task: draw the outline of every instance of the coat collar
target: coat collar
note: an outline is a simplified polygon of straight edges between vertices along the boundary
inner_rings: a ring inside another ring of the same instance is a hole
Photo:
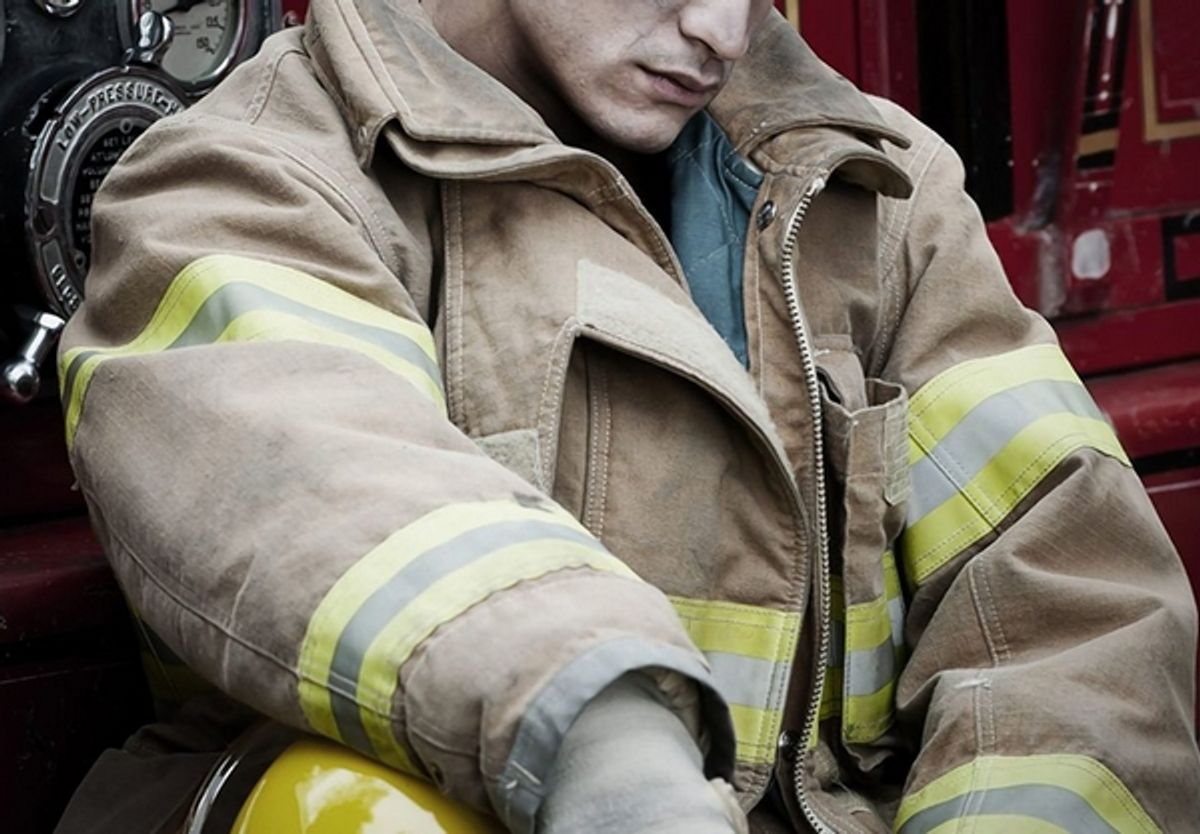
[[[360,163],[368,167],[384,129],[396,123],[402,135],[390,144],[417,170],[446,177],[473,176],[559,162],[571,152],[560,143],[539,115],[506,87],[446,45],[415,0],[311,0],[304,40],[325,86],[334,94],[352,126]],[[749,54],[738,63],[733,78],[709,110],[741,153],[748,154],[794,129],[814,129],[808,140],[797,144],[796,151],[833,160],[840,153],[853,156],[858,164],[876,162],[885,170],[864,182],[890,194],[905,192],[906,179],[877,148],[883,140],[906,147],[908,139],[888,127],[863,94],[821,62],[782,17],[775,13],[756,35]]]

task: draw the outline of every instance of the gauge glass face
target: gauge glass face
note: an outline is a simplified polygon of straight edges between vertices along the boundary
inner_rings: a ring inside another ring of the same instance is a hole
[[[162,63],[163,69],[178,81],[190,86],[199,86],[215,80],[217,75],[228,65],[237,46],[243,6],[242,0],[148,0],[148,8],[166,16],[172,21],[174,34]]]

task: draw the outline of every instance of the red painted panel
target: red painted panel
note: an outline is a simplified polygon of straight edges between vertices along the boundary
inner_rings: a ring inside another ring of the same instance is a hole
[[[1058,312],[1069,315],[1096,311],[1131,309],[1165,302],[1162,217],[1155,215],[1141,217],[1118,216],[1082,222],[1069,231],[1064,254],[1066,297]],[[1095,248],[1098,241],[1108,268],[1101,277],[1076,274],[1075,268],[1086,264],[1088,244]]]
[[[1034,309],[1044,310],[1040,280],[1044,252],[1060,245],[1051,230],[1029,232],[1020,228],[1011,217],[988,225],[987,230],[991,241],[1001,259],[1010,282],[1017,295],[1024,304]]]
[[[69,632],[78,632],[124,619],[127,614],[111,572],[85,518],[0,530],[0,645]]]
[[[1200,300],[1190,300],[1133,311],[1112,313],[1094,318],[1058,322],[1056,326],[1065,351],[1077,370],[1086,375],[1170,361],[1183,357],[1200,356]]]
[[[1111,419],[1128,454],[1134,459],[1176,451],[1200,448],[1200,359],[1138,371],[1088,379],[1088,386],[1100,407]]]
[[[1120,140],[1113,180],[1112,207],[1126,209],[1165,206],[1196,206],[1200,202],[1200,125],[1200,115],[1194,113],[1187,121],[1165,120],[1171,115],[1154,106],[1145,107],[1147,79],[1181,82],[1177,67],[1191,55],[1194,59],[1196,38],[1200,38],[1200,19],[1191,11],[1189,21],[1181,23],[1157,16],[1175,6],[1166,0],[1154,0],[1151,7],[1155,13],[1154,33],[1147,39],[1137,13],[1133,16],[1130,52],[1125,81],[1125,104],[1120,121]],[[1184,54],[1166,53],[1159,38],[1176,24],[1191,41]],[[1149,44],[1154,51],[1153,55],[1145,48]]]
[[[1011,102],[1014,202],[1016,219],[1024,224],[1033,213],[1040,194],[1047,194],[1062,173],[1062,157],[1077,128],[1070,115],[1078,75],[1078,54],[1081,48],[1083,3],[1074,2],[1047,2],[1043,0],[1007,0],[1007,19],[1010,54],[1009,67]]]
[[[858,23],[857,4],[846,0],[800,0],[800,28],[805,38],[821,58],[853,82],[859,83]]]
[[[1200,50],[1196,49],[1200,36],[1200,18],[1196,13],[1195,0],[1152,0],[1154,29],[1153,33],[1154,69],[1156,88],[1155,105],[1163,122],[1194,121],[1200,117]]]
[[[1187,283],[1200,281],[1200,233],[1190,235],[1181,235],[1173,239],[1172,246],[1175,258],[1177,280],[1183,283]]]
[[[24,406],[16,406],[0,401],[0,471],[3,475],[3,486],[0,490],[0,523],[10,523],[36,517],[77,514],[83,511],[82,497],[71,489],[75,479],[68,462],[63,434],[61,408],[56,397],[45,397]]]
[[[919,112],[919,86],[917,52],[917,26],[915,0],[858,0],[859,38],[858,83],[865,91],[891,99],[912,112]]]

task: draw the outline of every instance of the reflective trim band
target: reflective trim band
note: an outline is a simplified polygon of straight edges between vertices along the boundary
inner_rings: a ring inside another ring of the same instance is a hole
[[[1036,381],[1059,381],[1080,384],[1079,378],[1057,345],[1044,344],[1031,346],[995,356],[965,361],[943,372],[924,385],[909,400],[910,463],[914,464],[933,448],[975,408],[996,394]]]
[[[911,467],[911,479],[914,487],[908,506],[909,519],[920,519],[957,493],[956,482],[968,482],[1002,451],[1007,442],[1029,424],[1043,417],[1061,413],[1070,413],[1102,422],[1104,417],[1080,383],[1036,381],[995,395],[967,415],[932,451]],[[950,473],[956,480],[946,478],[942,471]]]
[[[831,667],[826,670],[825,686],[823,691],[819,717],[821,721],[841,715],[843,706],[844,676],[844,669]]]
[[[773,762],[775,756],[777,739],[782,723],[782,711],[801,625],[800,614],[744,604],[672,597],[671,601],[686,631],[709,661],[717,689],[730,705],[737,739],[737,759],[743,763],[758,764]]]
[[[885,595],[872,601],[850,605],[846,612],[846,657],[842,709],[842,738],[849,743],[869,743],[878,739],[893,724],[895,688],[904,659],[903,627],[904,605],[893,554],[886,550],[880,559]]]
[[[911,399],[909,421],[912,494],[909,502],[907,527],[902,537],[906,576],[918,585],[959,554],[995,530],[1047,475],[1071,453],[1088,447],[1130,465],[1111,427],[1107,424],[1060,350],[1054,345],[1038,345],[993,357],[965,362],[934,378]]]
[[[313,729],[402,769],[414,769],[405,749],[395,735],[391,720],[399,670],[415,649],[437,628],[499,590],[559,570],[584,567],[636,578],[631,570],[605,550],[574,518],[558,507],[526,507],[507,501],[447,505],[404,527],[349,568],[328,592],[310,621],[300,657],[300,694],[302,707]]]
[[[544,797],[546,781],[563,738],[585,705],[611,683],[627,672],[640,668],[655,667],[678,672],[711,689],[713,681],[697,657],[672,645],[630,638],[604,643],[576,657],[558,671],[525,709],[509,756],[498,781],[486,780],[493,806],[507,827],[517,834],[533,833],[537,811]]]
[[[740,764],[754,765],[769,764],[775,761],[783,714],[781,709],[761,709],[742,704],[730,703],[729,708],[733,724],[736,741],[736,759]]]
[[[692,640],[701,650],[741,655],[776,662],[790,662],[794,654],[800,627],[800,614],[738,603],[670,597],[671,602]]]
[[[1025,757],[984,757],[956,768],[903,800],[893,829],[900,834],[931,834],[946,826],[953,821],[965,822],[973,830],[990,830],[975,825],[976,821],[1005,815],[1039,820],[1044,829],[1016,827],[1007,830],[1061,830],[1075,834],[1162,834],[1138,802],[1112,772],[1092,758],[1074,755],[1038,755]]]
[[[892,642],[889,628],[879,645],[863,649],[853,650],[849,653],[849,664],[845,667],[846,683],[846,695],[850,697],[871,695],[894,681],[897,675],[896,651]]]
[[[728,703],[745,705],[768,704],[772,699],[771,687],[781,672],[774,663],[738,655],[710,651],[706,656],[716,682],[717,689]]]
[[[73,442],[87,389],[98,366],[109,358],[149,354],[190,346],[228,342],[295,340],[346,348],[373,359],[414,384],[442,412],[445,407],[432,335],[424,325],[402,318],[302,272],[263,261],[231,255],[211,255],[191,263],[172,280],[145,329],[128,344],[107,349],[75,348],[65,354],[60,365],[61,393],[65,404],[68,443]]]

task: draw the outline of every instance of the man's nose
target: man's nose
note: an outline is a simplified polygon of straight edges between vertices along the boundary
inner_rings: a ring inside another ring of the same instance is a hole
[[[761,3],[756,0],[689,0],[680,11],[680,31],[685,37],[704,43],[716,58],[731,62],[739,59],[748,50],[754,14]]]

